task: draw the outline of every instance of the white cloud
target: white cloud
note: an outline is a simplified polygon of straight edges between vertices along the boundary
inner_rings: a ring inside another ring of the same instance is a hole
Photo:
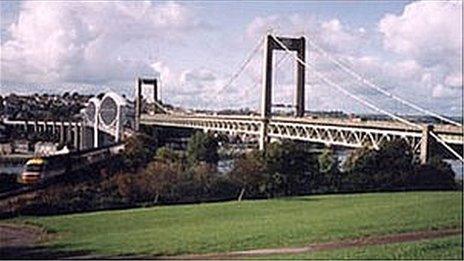
[[[337,19],[317,20],[312,17],[275,15],[267,17],[259,17],[252,21],[247,29],[247,35],[251,38],[265,33],[271,27],[276,34],[299,36],[303,33],[332,55],[350,65],[354,70],[399,96],[432,109],[437,108],[447,115],[450,111],[442,111],[447,108],[439,105],[431,98],[448,99],[447,103],[459,104],[459,89],[462,89],[462,78],[460,65],[462,60],[461,49],[462,27],[459,21],[462,21],[461,7],[463,3],[451,2],[415,2],[406,6],[402,15],[386,15],[379,23],[379,32],[361,27],[353,28]],[[356,82],[328,61],[326,57],[310,47],[307,59],[316,64],[318,72],[323,74],[352,92],[372,100],[382,108],[395,111],[400,110],[412,112],[405,107]],[[307,101],[311,108],[343,108],[352,111],[362,109],[352,101],[316,80],[309,71],[307,80],[310,84]],[[279,87],[285,87],[285,90],[276,90],[279,102],[283,99],[288,103],[292,102],[293,86],[291,77],[283,77],[286,81]],[[288,75],[293,75],[293,70],[286,66]],[[385,50],[382,50],[379,40],[383,40]]]
[[[315,37],[320,39],[319,42],[324,45],[330,50],[335,51],[348,52],[352,52],[358,48],[361,44],[365,31],[361,30],[352,30],[354,29],[344,27],[338,19],[333,19],[329,21],[322,22],[317,36]]]
[[[256,38],[261,37],[267,33],[286,34],[284,35],[293,34],[303,34],[307,30],[308,24],[314,23],[314,18],[310,17],[304,17],[298,14],[288,15],[283,15],[275,14],[277,15],[264,16],[266,17],[259,16],[254,18],[248,25],[246,31],[246,35],[251,38]]]
[[[320,20],[313,16],[296,14],[290,15],[283,15],[278,14],[265,17],[256,17],[248,26],[246,32],[249,39],[255,40],[269,32],[284,36],[298,37],[304,35],[310,40],[315,42],[324,49],[332,53],[344,58],[354,55],[358,57],[365,46],[370,44],[370,40],[364,28],[352,28],[337,19]],[[294,102],[295,88],[295,69],[296,62],[287,56],[287,61],[282,64],[279,70],[275,70],[273,101],[277,103],[281,103],[290,104]],[[309,69],[306,81],[308,83],[306,100],[312,110],[319,108],[336,108],[337,104],[334,104],[333,93],[329,87],[315,82]],[[340,73],[335,72],[333,66],[329,66],[326,59],[307,44],[307,58],[312,62],[317,64],[319,72],[328,75],[340,78]],[[254,77],[259,79],[262,72],[262,60],[252,64],[249,70]],[[245,99],[250,99],[251,95],[245,96],[245,90],[240,91]],[[258,98],[261,94],[259,89],[252,94]],[[280,54],[276,54],[276,61],[280,60],[279,55],[285,54],[281,51]],[[261,84],[257,86],[261,89]]]
[[[443,88],[456,87],[462,87],[461,65],[462,61],[462,1],[418,1],[407,5],[401,15],[387,14],[379,23],[379,29],[383,36],[383,43],[385,48],[394,52],[403,57],[415,60],[418,64],[427,69],[432,69],[440,77]]]
[[[432,65],[443,60],[451,55],[455,55],[454,57],[460,53],[462,45],[462,1],[419,1],[407,5],[401,15],[388,14],[379,22],[379,29],[384,35],[384,44],[386,48],[400,54],[415,58],[427,65]]]
[[[159,78],[166,82],[172,82],[177,79],[176,78],[171,71],[171,70],[166,64],[161,61],[159,61],[151,64],[151,68],[155,71],[159,73],[159,75],[157,76],[161,77]]]
[[[452,98],[457,96],[455,95],[459,95],[459,92],[456,92],[456,90],[445,88],[442,84],[438,84],[433,88],[432,97],[437,98]]]
[[[9,27],[10,39],[2,43],[1,62],[1,74],[2,80],[33,82],[105,82],[119,80],[130,80],[139,74],[154,74],[153,69],[145,58],[146,54],[140,48],[136,48],[137,43],[143,42],[147,44],[162,41],[177,40],[186,32],[201,27],[191,10],[183,5],[171,2],[156,3],[146,2],[27,2],[22,3],[18,20]]]
[[[456,71],[458,72],[453,72],[449,74],[445,77],[444,82],[447,86],[453,87],[457,87],[458,88],[463,86],[462,76],[462,72],[460,71]]]
[[[205,69],[198,69],[196,70],[187,70],[183,72],[182,73],[180,79],[181,84],[186,84],[192,82],[197,82],[195,83],[202,82],[213,82],[216,80],[216,76],[214,75],[212,71]]]
[[[265,17],[257,17],[247,26],[247,35],[251,38],[255,39],[269,32],[285,36],[287,35],[296,36],[305,35],[309,37],[308,40],[312,40],[323,46],[324,48],[334,52],[351,53],[359,51],[360,45],[366,44],[366,32],[364,28],[351,28],[345,25],[339,19],[333,19],[321,21],[312,16],[306,16],[295,14],[293,15],[273,15]]]
[[[182,106],[199,108],[252,107],[257,109],[260,104],[262,64],[262,51],[259,52],[239,78],[229,88],[221,89],[242,62],[238,54],[240,49],[244,55],[270,29],[282,36],[297,36],[306,35],[308,40],[314,41],[331,54],[351,65],[356,71],[398,95],[432,109],[437,108],[446,114],[451,105],[458,109],[462,87],[461,60],[462,18],[460,2],[427,2],[409,3],[401,14],[388,14],[376,24],[351,25],[349,20],[333,17],[321,19],[309,14],[279,14],[257,17],[249,23],[242,35],[240,31],[226,34],[220,30],[199,36],[192,32],[203,27],[191,6],[169,2],[154,3],[148,2],[65,2],[23,2],[17,21],[9,28],[8,39],[2,42],[1,66],[2,82],[86,82],[97,84],[92,90],[99,90],[98,86],[105,86],[114,81],[128,81],[131,85],[135,75],[160,76],[163,96],[168,102]],[[307,104],[309,109],[344,109],[350,111],[362,110],[355,102],[341,95],[337,91],[315,79],[308,69],[307,84]],[[365,87],[361,87],[339,70],[307,43],[307,59],[316,64],[318,72],[324,74],[351,91],[388,106],[386,99]],[[295,89],[295,62],[289,58],[276,71],[274,101],[280,103],[292,103]],[[147,55],[146,45],[153,46],[160,42],[165,46],[160,46],[163,57]],[[214,51],[197,47],[214,43],[222,46],[220,55],[214,55]],[[122,90],[133,90],[125,85],[120,85]],[[174,43],[187,48],[173,48]],[[285,53],[279,52],[276,61]],[[210,64],[226,64],[223,67]]]

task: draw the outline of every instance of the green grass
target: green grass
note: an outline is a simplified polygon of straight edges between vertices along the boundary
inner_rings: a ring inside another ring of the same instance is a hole
[[[272,259],[294,259],[298,260],[307,259],[392,259],[396,260],[401,259],[421,259],[442,260],[446,259],[461,260],[463,255],[463,240],[462,236],[453,236],[444,238],[418,241],[416,242],[401,243],[382,245],[331,250],[305,253],[301,254],[287,255],[274,255],[251,258],[249,259],[263,259],[267,260]]]
[[[70,250],[87,250],[103,255],[129,254],[172,255],[176,254],[222,252],[238,250],[305,245],[309,243],[329,241],[337,239],[449,227],[461,227],[462,213],[462,194],[458,192],[409,192],[407,193],[383,193],[298,197],[293,198],[251,201],[156,207],[150,208],[119,211],[109,211],[48,217],[36,217],[20,218],[21,221],[41,226],[49,231],[58,232],[59,236],[50,244],[56,248]]]

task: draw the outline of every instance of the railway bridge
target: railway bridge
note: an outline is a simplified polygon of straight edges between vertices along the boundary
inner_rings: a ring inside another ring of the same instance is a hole
[[[119,143],[134,127],[134,116],[133,105],[124,98],[113,92],[108,92],[100,99],[96,97],[91,98],[85,108],[82,109],[80,115],[74,119],[64,120],[60,121],[52,120],[24,119],[21,120],[15,119],[2,118],[1,121],[4,125],[11,126],[17,131],[21,130],[27,133],[43,133],[58,136],[60,143],[71,143],[76,150],[83,150],[91,148],[96,148],[114,143]]]

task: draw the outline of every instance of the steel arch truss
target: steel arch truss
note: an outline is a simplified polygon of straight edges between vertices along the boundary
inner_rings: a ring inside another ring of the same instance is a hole
[[[272,118],[265,124],[263,118],[245,116],[173,115],[142,115],[141,120],[142,124],[185,128],[201,129],[208,132],[218,132],[230,134],[244,134],[254,136],[262,135],[260,131],[263,125],[267,126],[266,131],[267,136],[271,138],[282,139],[288,139],[305,141],[352,148],[357,148],[365,146],[378,148],[382,142],[398,139],[404,140],[412,149],[416,153],[420,153],[420,146],[423,138],[421,130],[391,128],[375,126],[351,126],[338,123],[331,124],[306,121],[295,121],[278,118]],[[438,133],[438,135],[448,143],[453,144],[462,143],[462,135],[446,133]]]
[[[300,140],[317,143],[322,143],[328,145],[333,145],[353,148],[357,148],[365,146],[378,148],[382,142],[397,139],[401,139],[408,143],[415,152],[419,152],[421,140],[421,132],[416,132],[387,130],[368,128],[360,128],[336,126],[311,124],[305,123],[293,123],[277,121],[270,121],[267,132],[269,137],[274,138]]]
[[[180,117],[161,115],[156,116],[150,116],[149,119],[157,119],[155,120],[147,120],[142,117],[142,123],[162,126],[177,127],[200,129],[207,131],[213,131],[226,133],[231,134],[238,134],[259,135],[259,132],[261,124],[260,120],[250,119],[243,119],[211,117],[212,118],[200,117]]]

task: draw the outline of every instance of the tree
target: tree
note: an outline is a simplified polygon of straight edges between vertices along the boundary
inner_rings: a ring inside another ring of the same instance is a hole
[[[131,203],[136,201],[138,197],[138,189],[135,184],[136,177],[132,175],[125,175],[120,173],[115,176],[114,180],[115,180],[117,190],[119,195],[123,198],[127,200]]]
[[[155,160],[160,162],[167,163],[183,162],[183,158],[181,154],[177,153],[173,150],[169,148],[165,147],[161,147],[156,151]]]
[[[408,177],[407,184],[410,188],[416,189],[439,190],[449,190],[459,188],[459,187],[455,179],[455,174],[450,165],[437,157],[433,157],[425,164],[417,165],[415,169],[413,174]]]
[[[246,191],[257,194],[264,191],[268,178],[266,173],[263,155],[258,151],[252,151],[248,153],[243,155],[236,159],[236,160],[233,168],[229,175],[232,181],[237,184],[241,189],[237,200],[241,201],[243,196]]]
[[[373,149],[363,148],[354,151],[349,157],[345,166],[347,171],[344,175],[344,184],[348,190],[394,190],[417,189],[452,189],[454,186],[454,174],[449,165],[438,159],[434,159],[428,163],[423,165],[419,165],[415,162],[412,151],[407,143],[402,140],[393,140],[382,144],[378,150]]]
[[[205,162],[199,162],[199,163],[194,166],[194,167],[190,169],[190,172],[192,180],[196,187],[198,187],[201,194],[204,195],[208,193],[217,176],[216,170],[216,166]]]
[[[202,161],[211,164],[216,164],[219,159],[218,152],[217,153],[218,146],[217,142],[214,138],[203,132],[196,132],[190,139],[187,145],[187,159],[190,166],[194,166],[197,163]]]
[[[128,170],[134,171],[141,167],[149,162],[152,157],[154,150],[156,147],[156,142],[153,138],[148,136],[144,134],[136,134],[126,139],[125,144],[125,149],[122,155],[123,160],[124,164]]]
[[[279,194],[291,195],[308,193],[310,190],[310,181],[311,177],[317,175],[318,171],[318,163],[314,154],[310,152],[308,144],[293,142],[295,141],[285,140],[280,143],[277,142],[269,144],[264,155],[267,173],[270,175],[271,181],[270,187],[272,195]]]
[[[180,176],[184,170],[182,166],[177,162],[161,162],[157,160],[150,162],[144,172],[145,179],[141,180],[140,186],[143,190],[145,194],[152,195],[154,196],[154,202],[157,203],[159,199],[159,197],[170,192],[177,184],[180,180]]]
[[[319,191],[333,191],[335,192],[340,190],[341,182],[341,172],[339,169],[339,161],[333,150],[329,148],[325,148],[318,158],[319,166],[319,174],[317,179],[312,181],[317,184],[311,184]]]

